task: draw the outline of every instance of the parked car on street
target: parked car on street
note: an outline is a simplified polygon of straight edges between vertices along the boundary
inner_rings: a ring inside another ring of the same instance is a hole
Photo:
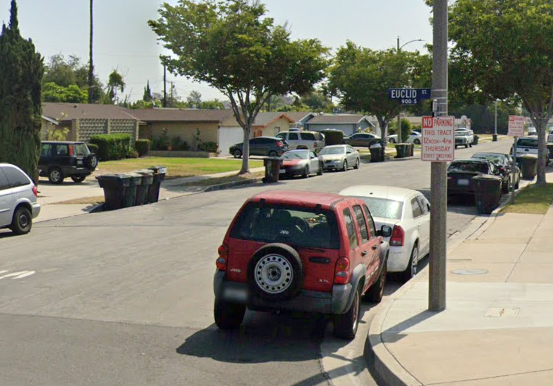
[[[6,163],[0,163],[0,228],[8,228],[18,235],[29,233],[32,227],[32,220],[39,215],[41,208],[37,201],[38,192],[36,187],[30,178],[21,169],[14,165]]]
[[[322,158],[324,162],[324,170],[338,170],[347,171],[349,167],[353,167],[354,169],[358,169],[360,165],[360,156],[359,152],[349,145],[334,145],[330,146],[326,146],[319,154]]]
[[[356,133],[349,136],[344,137],[344,144],[356,147],[370,147],[374,143],[380,141],[381,139],[380,137],[374,134],[370,133]]]
[[[38,166],[40,176],[47,177],[51,183],[57,184],[61,184],[65,178],[70,177],[74,182],[79,183],[85,180],[86,177],[94,172],[98,164],[98,159],[96,155],[90,152],[85,142],[57,141],[42,141],[40,156]]]
[[[278,157],[288,150],[288,146],[286,142],[280,138],[265,136],[249,139],[249,151],[250,155],[263,156]],[[243,143],[233,145],[229,149],[229,153],[233,155],[236,158],[241,158],[243,154]]]
[[[377,230],[369,209],[362,200],[333,194],[299,191],[268,191],[252,197],[246,201],[232,222],[218,251],[219,256],[216,261],[217,270],[214,279],[214,291],[215,295],[214,316],[217,326],[222,329],[234,329],[240,326],[247,308],[256,311],[287,310],[313,312],[332,316],[335,336],[345,339],[354,339],[358,327],[361,296],[377,304],[382,299],[387,273],[388,243],[382,238],[391,236],[391,229],[388,225]]]
[[[532,127],[528,127],[527,132],[528,134],[526,135],[531,136],[537,136],[537,131],[536,127],[530,126]]]
[[[457,160],[450,163],[447,170],[447,191],[448,197],[459,195],[470,195],[474,194],[472,178],[478,175],[490,175],[497,176],[501,174],[494,165],[494,164],[487,160],[483,159],[469,159],[465,160]]]
[[[286,132],[281,132],[276,135],[276,137],[280,138],[286,142],[291,150],[296,149],[307,149],[313,151],[317,151],[321,149],[325,146],[325,139],[324,135],[318,132],[312,131],[288,131]]]
[[[467,129],[463,128],[460,128],[455,130],[455,148],[456,150],[458,146],[464,146],[465,148],[472,147],[472,146],[474,142],[474,135],[472,130]]]
[[[300,149],[298,150],[292,150],[285,152],[282,156],[283,162],[279,172],[281,177],[293,177],[300,174],[302,177],[307,178],[314,172],[318,175],[322,175],[324,171],[324,167],[323,158],[319,156],[314,152],[309,150]]]
[[[512,185],[514,189],[518,189],[520,184],[521,172],[518,166],[513,164],[513,160],[509,154],[488,152],[484,153],[474,153],[471,158],[476,159],[483,159],[492,162],[499,172],[502,178],[502,193],[508,193]],[[514,178],[513,176],[513,167],[515,168]]]
[[[373,216],[377,230],[385,224],[393,228],[391,237],[385,239],[390,245],[387,269],[391,272],[399,273],[402,281],[408,281],[417,274],[419,261],[429,253],[430,229],[430,202],[419,192],[414,190],[388,186],[366,185],[350,186],[338,193],[342,195],[361,198],[367,205]]]

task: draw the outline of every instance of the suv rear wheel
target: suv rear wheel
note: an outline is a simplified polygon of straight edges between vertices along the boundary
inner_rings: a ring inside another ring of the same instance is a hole
[[[356,290],[352,304],[349,309],[343,314],[335,315],[333,323],[334,331],[334,335],[339,338],[343,339],[350,340],[354,339],[357,331],[358,327],[360,312],[360,302],[361,292],[359,286]]]
[[[216,299],[214,307],[214,316],[216,324],[220,329],[227,330],[239,328],[239,327],[243,320],[245,314],[246,308],[244,305],[232,303]]]
[[[60,168],[54,167],[56,168],[51,168],[48,173],[48,178],[51,183],[56,184],[60,184],[63,182],[64,178],[63,174]]]
[[[276,243],[264,246],[255,252],[248,266],[248,282],[252,292],[266,299],[275,300],[280,300],[289,299],[297,295],[303,283],[303,266],[299,254],[291,247],[285,244]]]

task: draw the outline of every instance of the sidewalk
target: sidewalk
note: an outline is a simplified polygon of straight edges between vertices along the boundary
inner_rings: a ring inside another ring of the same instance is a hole
[[[522,385],[553,385],[553,205],[545,215],[502,214],[492,217],[477,231],[465,240],[449,248],[447,259],[447,310],[437,313],[428,311],[428,268],[405,285],[384,303],[370,326],[368,359],[383,385],[440,385],[461,386]],[[548,173],[548,180],[553,179],[553,173]]]
[[[103,189],[99,187],[98,182],[93,178],[89,177],[85,182],[78,184],[65,183],[60,185],[53,185],[43,180],[39,183],[38,188],[39,192],[38,201],[41,205],[41,213],[34,221],[35,223],[88,213],[96,208],[98,205],[84,204],[68,204],[63,202],[72,200],[103,196]],[[187,185],[198,181],[235,175],[238,171],[232,171],[206,175],[173,179],[164,181],[161,186],[159,200],[165,200],[196,193],[204,189]],[[262,171],[265,168],[252,168],[251,173]]]

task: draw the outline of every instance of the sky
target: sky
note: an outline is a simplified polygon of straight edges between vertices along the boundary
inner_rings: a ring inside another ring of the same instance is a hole
[[[277,24],[287,23],[293,39],[317,38],[326,46],[336,50],[349,39],[358,45],[378,50],[396,47],[398,35],[401,45],[412,40],[423,39],[423,42],[413,42],[405,46],[404,50],[424,50],[424,44],[432,42],[432,29],[429,22],[431,9],[424,4],[424,0],[261,0],[268,7],[268,15],[274,18]],[[101,81],[105,84],[110,73],[115,69],[123,75],[127,85],[125,93],[132,100],[141,99],[147,80],[154,92],[163,92],[163,69],[158,56],[166,52],[162,44],[147,24],[147,20],[158,19],[161,0],[94,0],[94,64]],[[88,61],[89,0],[18,0],[20,31],[23,37],[32,39],[37,49],[44,57],[46,62],[54,54],[77,55],[84,64]],[[184,99],[193,90],[200,91],[203,100],[216,98],[225,99],[217,90],[206,85],[168,74],[167,82],[174,82],[179,96]],[[0,0],[0,23],[9,23],[10,0]],[[176,5],[178,0],[166,0],[169,4]]]

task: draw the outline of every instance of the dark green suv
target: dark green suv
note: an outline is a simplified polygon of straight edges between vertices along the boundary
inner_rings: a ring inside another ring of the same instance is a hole
[[[98,164],[98,159],[96,155],[90,151],[84,142],[54,141],[47,141],[42,142],[39,162],[38,167],[40,176],[47,177],[51,183],[57,184],[61,184],[66,177],[70,177],[74,182],[79,183],[85,180],[86,176],[90,175],[94,171]]]

